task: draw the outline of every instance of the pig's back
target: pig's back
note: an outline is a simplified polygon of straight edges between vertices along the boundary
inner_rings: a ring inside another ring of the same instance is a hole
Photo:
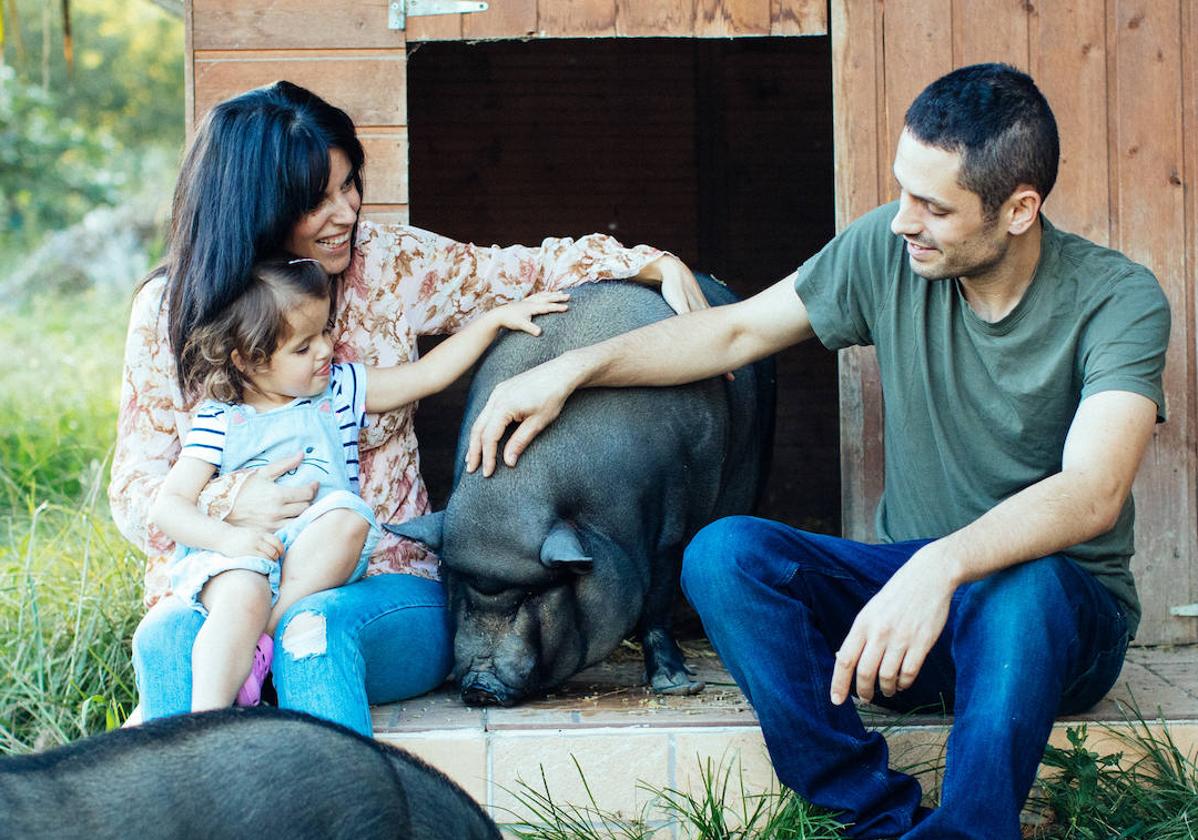
[[[772,364],[760,363],[741,370],[730,384],[716,378],[667,388],[584,389],[571,397],[558,420],[533,441],[516,470],[501,469],[487,495],[493,497],[503,484],[505,498],[543,498],[547,491],[560,497],[569,507],[602,511],[625,522],[640,515],[645,498],[660,506],[662,539],[678,539],[716,517],[751,510],[762,476],[763,455],[772,433]],[[537,319],[544,332],[538,338],[516,332],[502,337],[479,365],[471,388],[458,449],[459,480],[470,427],[497,383],[575,348],[587,346],[674,315],[658,292],[634,283],[608,281],[572,289],[569,313]],[[721,284],[700,275],[705,294],[713,304],[731,303],[737,298]]]

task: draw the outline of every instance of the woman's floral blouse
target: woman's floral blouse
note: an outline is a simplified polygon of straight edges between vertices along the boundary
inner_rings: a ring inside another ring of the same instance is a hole
[[[596,280],[633,276],[663,253],[647,246],[625,248],[612,238],[596,234],[577,239],[547,239],[538,247],[482,247],[461,243],[410,226],[364,222],[360,223],[354,257],[340,282],[334,331],[336,358],[372,366],[391,366],[416,360],[416,336],[455,332],[480,312],[539,291],[561,289]],[[148,554],[145,582],[145,603],[150,606],[169,591],[165,564],[173,552],[173,543],[149,522],[148,511],[190,425],[188,409],[179,390],[168,340],[163,278],[148,282],[134,298],[126,346],[117,439],[109,495],[113,516],[122,533]],[[361,495],[373,507],[380,523],[400,522],[428,512],[427,495],[420,473],[412,406],[370,418],[361,436]],[[419,546],[386,533],[375,552],[366,574],[405,573],[437,578],[437,559]],[[237,473],[214,479],[199,500],[209,516],[226,517],[248,473]]]

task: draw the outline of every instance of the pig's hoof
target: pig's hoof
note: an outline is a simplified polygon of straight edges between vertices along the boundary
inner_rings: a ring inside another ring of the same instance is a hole
[[[677,696],[694,695],[704,690],[705,684],[702,680],[692,679],[684,672],[673,674],[659,673],[652,676],[651,687],[657,693]]]

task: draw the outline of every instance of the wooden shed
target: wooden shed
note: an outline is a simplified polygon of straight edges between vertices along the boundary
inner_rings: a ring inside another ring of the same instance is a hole
[[[464,240],[504,244],[598,231],[667,248],[748,295],[786,274],[853,218],[897,194],[889,168],[905,108],[924,84],[955,67],[982,61],[1006,61],[1032,73],[1055,109],[1062,137],[1061,172],[1045,211],[1057,225],[1121,250],[1154,269],[1173,306],[1174,324],[1165,377],[1170,421],[1158,428],[1136,486],[1138,552],[1133,562],[1145,608],[1139,644],[1198,642],[1198,618],[1184,615],[1198,599],[1198,436],[1195,397],[1194,279],[1198,261],[1198,0],[1093,0],[1034,3],[1027,0],[660,0],[491,0],[487,11],[423,16],[445,0],[189,0],[186,13],[188,118],[194,124],[217,100],[284,77],[310,88],[348,111],[358,126],[368,157],[364,212],[372,218],[402,220]],[[780,358],[778,446],[763,514],[802,526],[868,539],[883,477],[881,394],[871,350],[830,353],[805,345]],[[434,497],[445,493],[460,393],[423,405],[419,421],[425,471]]]

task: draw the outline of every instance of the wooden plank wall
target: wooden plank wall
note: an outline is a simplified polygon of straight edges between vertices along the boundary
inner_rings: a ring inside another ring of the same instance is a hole
[[[827,12],[824,0],[626,0],[492,0],[488,12],[415,18],[409,20],[408,37],[409,41],[454,40],[477,40],[518,38],[665,37],[712,37],[817,35],[827,34]]]
[[[1170,606],[1198,602],[1196,527],[1198,516],[1196,436],[1194,280],[1198,265],[1198,207],[1194,179],[1198,172],[1198,95],[1194,53],[1198,46],[1198,0],[1107,0],[1090,3],[1030,3],[1014,0],[980,4],[967,0],[831,0],[838,227],[897,194],[889,169],[906,106],[927,83],[951,68],[981,61],[1007,61],[1033,74],[1055,110],[1062,139],[1061,175],[1044,211],[1058,225],[1115,248],[1155,270],[1173,309],[1173,330],[1165,377],[1169,422],[1159,427],[1136,484],[1138,552],[1133,564],[1145,609],[1138,644],[1198,642],[1198,619],[1170,617]],[[868,539],[882,480],[881,392],[871,351],[851,351],[841,357],[843,516],[846,535]]]
[[[366,215],[380,220],[407,221],[406,41],[404,33],[387,29],[387,3],[347,4],[334,0],[280,0],[270,3],[249,3],[238,0],[188,0],[185,18],[188,24],[189,132],[214,104],[237,93],[284,78],[308,88],[347,111],[358,128],[368,161],[363,200]]]

